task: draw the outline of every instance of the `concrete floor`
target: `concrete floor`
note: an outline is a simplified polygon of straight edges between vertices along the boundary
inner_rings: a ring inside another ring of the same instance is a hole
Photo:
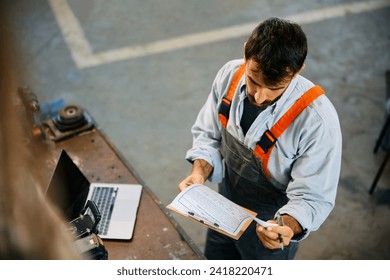
[[[10,13],[15,20],[15,34],[23,50],[21,59],[28,74],[20,76],[20,85],[30,85],[42,103],[57,98],[81,105],[90,112],[98,124],[162,202],[167,205],[177,193],[177,185],[189,172],[190,166],[184,159],[185,152],[191,145],[190,129],[199,110],[206,98],[217,70],[229,59],[242,57],[243,45],[250,31],[245,24],[252,26],[264,19],[273,16],[288,18],[300,22],[309,39],[309,53],[303,75],[322,86],[338,111],[343,134],[342,170],[335,209],[321,228],[301,244],[296,259],[390,259],[390,215],[390,163],[386,168],[373,195],[367,193],[384,156],[383,150],[373,155],[373,148],[384,122],[385,110],[385,71],[390,69],[390,1],[294,0],[255,1],[251,0],[190,1],[170,0],[165,1],[117,0],[113,1],[93,0],[78,1],[18,0],[13,2]],[[195,243],[203,250],[205,229],[192,222],[173,215]],[[229,33],[229,27],[238,27],[238,31]],[[222,35],[217,41],[215,34]],[[197,35],[189,38],[184,35]]]

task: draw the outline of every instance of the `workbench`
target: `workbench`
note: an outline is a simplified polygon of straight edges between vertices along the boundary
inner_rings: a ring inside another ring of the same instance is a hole
[[[118,183],[131,184],[141,184],[143,187],[132,239],[130,241],[102,240],[108,252],[108,260],[122,260],[126,259],[141,260],[162,260],[183,259],[190,260],[205,259],[202,253],[174,219],[165,207],[116,148],[104,132],[95,124],[86,130],[67,137],[63,139],[52,141],[50,136],[43,137],[35,137],[30,144],[35,164],[34,174],[42,187],[47,191],[53,171],[57,163],[61,151],[65,150],[90,182]]]

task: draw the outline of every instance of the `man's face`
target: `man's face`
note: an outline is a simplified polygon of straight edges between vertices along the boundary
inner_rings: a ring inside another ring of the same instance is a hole
[[[274,85],[269,85],[265,84],[262,74],[257,71],[258,67],[256,62],[251,59],[246,61],[246,89],[248,98],[251,103],[256,106],[261,107],[266,107],[270,105],[276,101],[283,93],[286,90],[292,79],[292,78],[286,79],[278,84]]]

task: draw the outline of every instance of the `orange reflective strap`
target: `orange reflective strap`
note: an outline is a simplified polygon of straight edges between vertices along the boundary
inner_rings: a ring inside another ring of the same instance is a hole
[[[228,120],[229,112],[230,108],[231,100],[227,99],[226,95],[224,98],[223,96],[222,102],[220,106],[219,113],[219,118],[222,125],[226,128]]]
[[[241,64],[243,65],[240,65],[233,78],[231,83],[227,94],[223,97],[222,102],[220,105],[219,112],[219,118],[222,125],[222,126],[226,128],[229,116],[231,102],[233,98],[236,91],[236,89],[242,77],[245,72],[245,64]]]
[[[255,146],[254,153],[257,157],[261,159],[262,163],[263,171],[268,179],[270,179],[270,175],[268,169],[268,164],[269,160],[274,144],[281,135],[290,125],[304,109],[312,103],[316,98],[325,93],[321,87],[316,85],[303,94],[304,95],[295,102],[290,108],[276,123],[270,130],[265,132],[265,137],[267,137],[272,144],[272,145],[264,150],[259,144],[259,143]]]
[[[219,118],[220,122],[224,128],[226,128],[228,120],[225,115],[224,115],[221,113],[219,113]]]
[[[232,100],[236,91],[237,86],[242,77],[245,72],[245,63],[241,65],[240,66],[236,72],[231,83],[229,90],[226,96],[230,101]]]
[[[305,108],[311,104],[316,98],[325,93],[323,89],[319,85],[314,86],[306,92],[305,92],[303,96],[296,101],[292,106],[278,121],[270,130],[275,137],[278,138]]]

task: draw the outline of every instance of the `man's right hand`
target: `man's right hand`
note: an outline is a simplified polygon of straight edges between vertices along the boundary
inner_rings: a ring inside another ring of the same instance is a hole
[[[193,184],[203,184],[205,181],[201,175],[199,174],[192,174],[187,177],[180,183],[178,187],[180,192],[184,190],[187,187]]]
[[[207,161],[200,159],[198,159],[193,162],[192,172],[190,173],[192,174],[187,177],[179,184],[178,188],[180,192],[184,190],[187,187],[193,184],[203,184],[207,179],[211,173],[213,169],[213,168]]]

